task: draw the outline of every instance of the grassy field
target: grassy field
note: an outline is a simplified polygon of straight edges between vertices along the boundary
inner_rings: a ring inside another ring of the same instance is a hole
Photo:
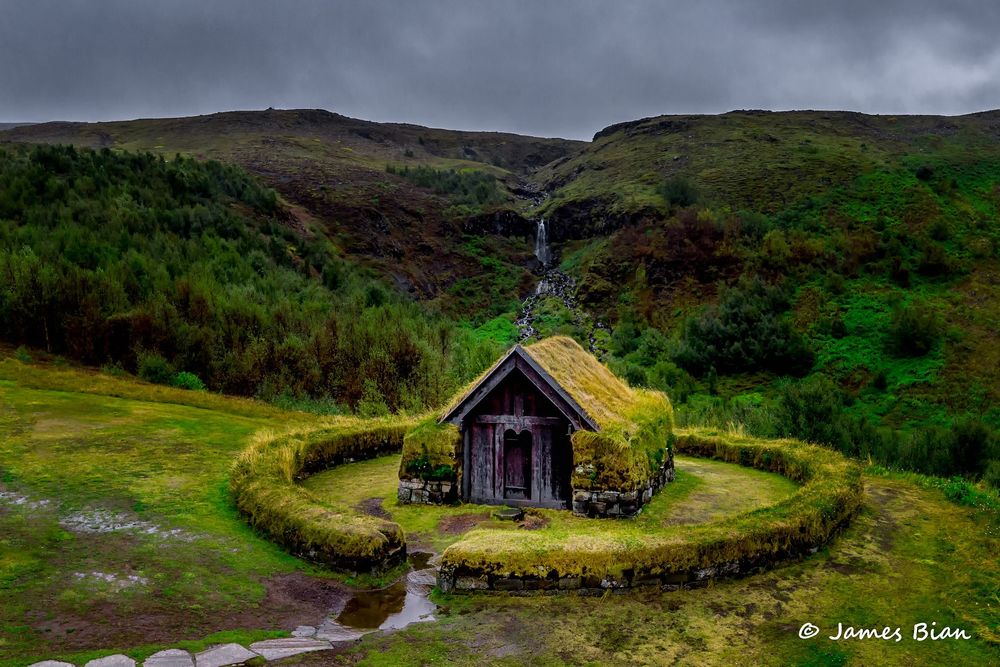
[[[230,463],[255,430],[299,427],[316,418],[255,403],[160,387],[66,367],[28,365],[0,359],[0,666],[11,667],[39,658],[60,657],[76,662],[117,649],[139,658],[170,644],[196,648],[215,641],[244,641],[281,634],[301,623],[314,623],[351,591],[342,580],[295,559],[248,530],[225,491]],[[1000,664],[1000,525],[995,514],[952,504],[939,489],[921,487],[909,479],[883,473],[866,477],[866,507],[849,529],[818,555],[759,576],[678,593],[641,592],[595,597],[437,596],[441,620],[390,634],[376,633],[334,652],[302,658],[298,664],[418,665],[429,664],[824,664]],[[386,457],[314,476],[308,483],[331,502],[390,512],[410,533],[412,549],[440,549],[486,518],[487,508],[395,507],[394,458]],[[795,488],[782,478],[710,461],[678,457],[678,478],[638,520],[681,523],[719,516],[780,498]],[[830,641],[838,622],[859,626],[903,626],[903,641]],[[915,642],[908,634],[917,621],[965,628],[973,639]],[[558,513],[539,512],[538,522],[553,531],[576,520]],[[824,631],[816,640],[799,640],[796,630],[809,621]]]
[[[91,649],[135,649],[149,643],[148,653],[165,643],[201,639],[222,631],[225,637],[250,640],[293,628],[298,612],[288,590],[312,569],[251,532],[232,506],[227,489],[228,467],[251,433],[264,426],[278,428],[312,418],[305,414],[278,412],[264,405],[116,379],[87,371],[31,367],[8,360],[0,364],[0,592],[0,665],[23,664],[25,657],[73,656]]]
[[[716,584],[706,589],[672,593],[644,592],[601,596],[438,596],[442,609],[438,623],[417,625],[392,635],[372,636],[335,658],[315,656],[301,659],[293,664],[423,665],[428,664],[555,665],[938,665],[1000,665],[1000,570],[996,518],[950,504],[940,491],[921,489],[909,481],[891,476],[866,476],[866,507],[849,529],[815,556],[761,575]],[[857,627],[901,627],[901,641],[861,640],[830,640],[840,623]],[[914,641],[912,634],[914,623],[965,628],[972,640]],[[798,628],[809,621],[822,631],[811,640],[798,639]]]
[[[306,479],[304,485],[330,505],[370,512],[386,513],[406,531],[410,551],[429,549],[439,553],[473,527],[518,530],[522,528],[567,534],[595,529],[610,530],[625,528],[641,533],[654,526],[691,524],[718,519],[774,503],[792,494],[797,487],[793,482],[781,476],[714,461],[680,456],[676,457],[677,479],[663,489],[635,520],[626,522],[602,522],[574,516],[567,511],[532,509],[524,526],[492,518],[495,507],[466,504],[459,506],[398,505],[396,501],[399,463],[399,456],[386,456],[329,470]]]

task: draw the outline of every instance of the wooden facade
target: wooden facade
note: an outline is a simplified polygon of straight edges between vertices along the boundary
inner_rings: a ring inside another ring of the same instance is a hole
[[[571,506],[572,494],[570,486],[573,458],[570,436],[577,429],[597,430],[597,426],[574,400],[519,346],[515,346],[442,420],[458,425],[463,437],[462,499],[471,503],[566,508]]]

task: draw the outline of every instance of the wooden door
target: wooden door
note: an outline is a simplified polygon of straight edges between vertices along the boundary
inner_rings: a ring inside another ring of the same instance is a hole
[[[526,430],[518,434],[511,430],[507,430],[504,435],[503,461],[504,475],[504,498],[522,500],[531,498],[532,466],[532,441],[531,432]]]
[[[470,441],[470,466],[466,474],[470,475],[469,494],[468,500],[475,502],[493,502],[500,499],[495,490],[494,473],[494,424],[475,423],[472,427]]]

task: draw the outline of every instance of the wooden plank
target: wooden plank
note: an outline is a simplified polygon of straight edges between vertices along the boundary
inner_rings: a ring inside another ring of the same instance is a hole
[[[472,487],[470,491],[470,497],[495,497],[493,468],[494,464],[494,449],[493,444],[495,427],[491,425],[473,425],[472,448],[472,459],[470,464],[472,468]]]
[[[511,428],[517,425],[517,430],[522,430],[526,428],[538,425],[553,426],[566,423],[566,419],[559,417],[543,417],[526,415],[519,417],[514,417],[510,415],[477,415],[470,420],[474,423],[485,423],[510,425]]]
[[[461,499],[466,501],[470,498],[471,494],[472,473],[471,452],[471,428],[467,427],[462,427],[463,451],[463,461]]]
[[[493,463],[490,496],[496,499],[503,500],[503,446],[504,430],[503,425],[496,425],[494,429],[491,452]]]
[[[536,444],[535,450],[536,454],[534,464],[536,471],[536,492],[534,497],[542,500],[550,497],[549,480],[550,471],[549,460],[549,449],[546,442],[545,433],[548,429],[540,426],[535,426],[532,431]]]

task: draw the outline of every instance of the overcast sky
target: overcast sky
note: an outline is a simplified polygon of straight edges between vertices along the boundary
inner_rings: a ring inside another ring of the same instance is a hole
[[[995,0],[707,0],[680,2],[553,0],[359,0],[354,2],[273,0],[1,0],[0,5],[0,121],[99,120],[190,115],[236,109],[318,107],[369,120],[410,122],[446,128],[496,130],[584,139],[611,123],[664,113],[716,113],[739,108],[860,110],[864,112],[958,114],[1000,107],[1000,3]]]

